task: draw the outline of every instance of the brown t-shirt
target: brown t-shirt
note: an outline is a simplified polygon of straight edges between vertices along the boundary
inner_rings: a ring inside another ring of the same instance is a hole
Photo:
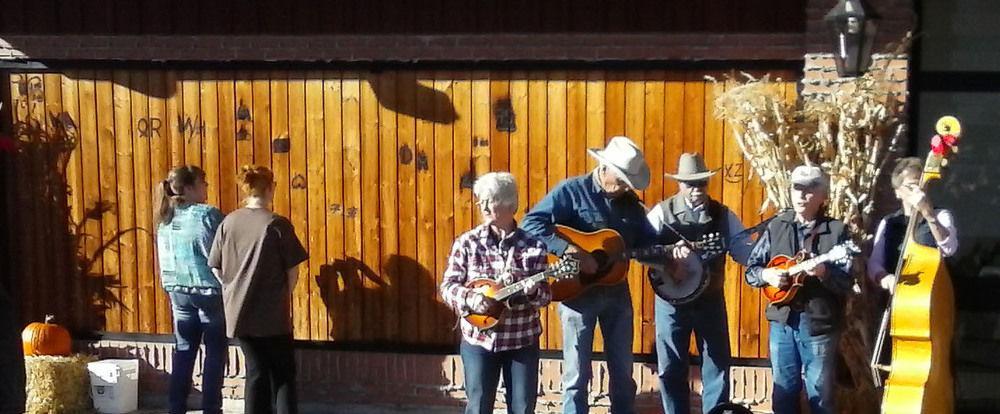
[[[290,305],[290,289],[288,285],[287,270],[307,259],[308,255],[296,235],[293,226],[288,219],[264,209],[242,208],[227,215],[218,228],[208,260],[209,267],[220,269],[223,291],[228,337],[254,337],[286,335],[292,333]]]

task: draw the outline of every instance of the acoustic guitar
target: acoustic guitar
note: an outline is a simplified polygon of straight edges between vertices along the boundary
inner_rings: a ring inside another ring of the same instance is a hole
[[[582,250],[587,252],[594,258],[598,265],[597,271],[593,273],[580,272],[574,277],[556,280],[551,285],[553,301],[563,301],[576,297],[591,287],[601,285],[615,285],[625,281],[628,273],[630,259],[656,259],[668,257],[674,246],[670,245],[656,245],[644,248],[626,249],[624,240],[616,230],[604,229],[593,232],[584,232],[562,225],[555,225],[555,234]],[[560,257],[549,254],[549,263],[556,263]]]
[[[853,241],[849,240],[834,247],[829,251],[806,260],[780,255],[773,257],[768,264],[766,268],[775,268],[785,270],[791,279],[789,285],[781,288],[768,285],[763,288],[763,295],[773,304],[778,305],[790,303],[794,298],[809,276],[804,272],[821,263],[843,263],[852,259],[860,250]]]
[[[466,321],[482,330],[489,329],[495,326],[504,318],[509,307],[507,299],[523,290],[528,281],[541,282],[551,278],[558,280],[572,277],[579,272],[579,263],[576,259],[564,258],[548,266],[546,270],[506,286],[501,285],[493,279],[481,278],[470,280],[464,285],[474,291],[494,300],[494,304],[485,313],[469,313],[462,316]]]

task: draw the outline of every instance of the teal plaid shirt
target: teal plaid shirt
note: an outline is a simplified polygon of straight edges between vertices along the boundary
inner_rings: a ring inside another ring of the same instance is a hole
[[[162,284],[165,290],[183,293],[221,295],[221,285],[207,264],[207,260],[217,229],[223,218],[222,211],[207,204],[193,204],[176,208],[174,219],[169,223],[160,223],[157,232],[157,246]]]

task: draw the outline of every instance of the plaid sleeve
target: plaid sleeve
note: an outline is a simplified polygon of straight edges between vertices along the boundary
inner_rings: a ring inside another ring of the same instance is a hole
[[[467,280],[467,267],[469,250],[464,238],[459,238],[454,244],[448,260],[448,264],[443,276],[440,291],[442,298],[446,304],[457,313],[461,314],[468,310],[466,298],[471,291],[463,285]]]
[[[546,258],[546,251],[544,246],[539,243],[539,246],[530,248],[531,254],[526,255],[526,268],[530,269],[531,275],[546,270],[548,266]],[[534,294],[528,297],[529,303],[536,308],[540,308],[548,305],[551,301],[551,290],[548,283],[544,281],[539,284],[538,288]]]

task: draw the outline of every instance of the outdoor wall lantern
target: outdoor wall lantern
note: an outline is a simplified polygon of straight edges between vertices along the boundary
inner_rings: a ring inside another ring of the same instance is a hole
[[[828,12],[824,19],[831,29],[835,39],[834,52],[838,75],[842,77],[854,77],[862,75],[871,64],[871,57],[878,17],[870,8],[866,8],[862,0],[839,0],[836,6]]]

